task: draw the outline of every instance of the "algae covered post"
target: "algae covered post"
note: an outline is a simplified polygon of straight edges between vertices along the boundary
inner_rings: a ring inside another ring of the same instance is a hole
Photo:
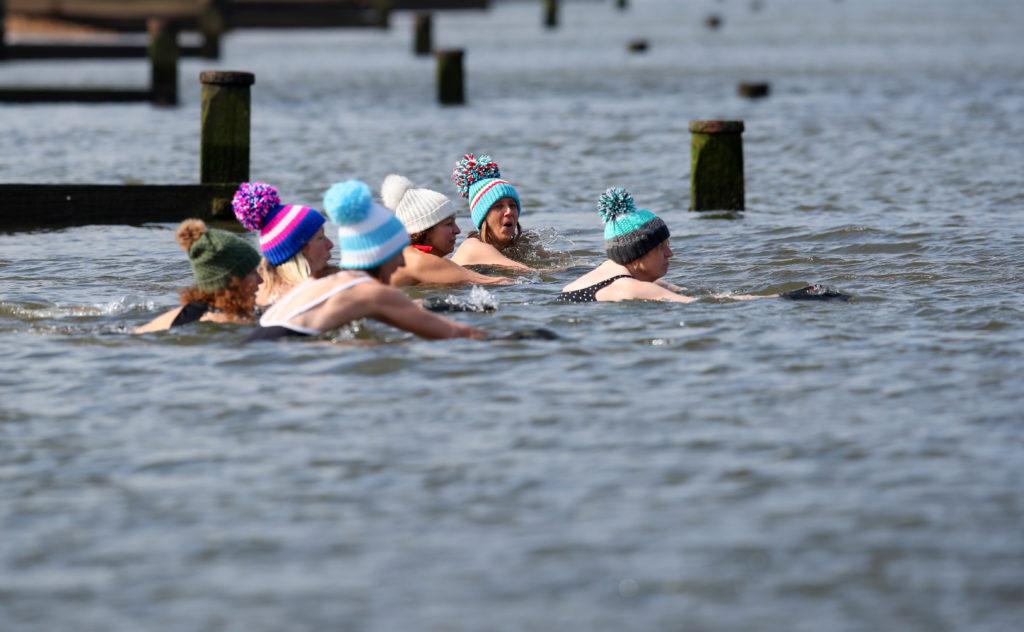
[[[202,43],[200,47],[200,54],[203,58],[216,59],[220,57],[220,40],[226,28],[226,21],[225,17],[226,5],[225,0],[204,0],[199,14],[197,18],[199,30],[202,35]]]
[[[546,28],[553,29],[558,27],[559,19],[559,0],[543,0],[544,10],[544,24]]]
[[[250,124],[251,102],[250,87],[254,82],[254,74],[246,72],[206,71],[199,76],[202,86],[201,115],[200,182],[205,183],[236,183],[248,180],[250,152]]]
[[[432,16],[429,12],[417,13],[414,22],[414,55],[421,56],[429,55],[432,50]]]
[[[694,120],[689,122],[689,129],[692,135],[691,154],[691,210],[744,210],[745,198],[742,135],[745,124],[741,121]]]
[[[436,51],[437,69],[437,87],[438,101],[443,105],[460,105],[465,103],[465,96],[463,67],[464,51],[460,49],[449,49]]]
[[[5,38],[6,30],[5,22],[6,6],[6,0],[0,0],[0,60],[6,59],[6,42]]]
[[[152,18],[147,23],[149,38],[148,54],[151,62],[151,95],[152,103],[156,105],[173,106],[178,104],[177,85],[178,81],[177,72],[177,66],[179,55],[177,43],[177,27],[166,19]]]

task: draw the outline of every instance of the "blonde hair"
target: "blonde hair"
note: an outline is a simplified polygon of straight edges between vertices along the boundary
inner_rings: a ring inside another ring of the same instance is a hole
[[[258,268],[258,272],[266,285],[269,296],[275,296],[281,285],[296,286],[312,276],[310,264],[304,255],[300,251],[284,262],[276,266],[270,264],[266,258],[262,258]]]

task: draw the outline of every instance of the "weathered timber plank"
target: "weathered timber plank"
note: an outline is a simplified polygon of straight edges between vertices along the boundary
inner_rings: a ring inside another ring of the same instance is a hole
[[[0,184],[0,198],[5,201],[0,207],[0,230],[6,231],[96,224],[138,224],[148,222],[174,222],[191,217],[210,220],[232,218],[230,201],[238,185],[234,183],[162,185],[64,184]]]

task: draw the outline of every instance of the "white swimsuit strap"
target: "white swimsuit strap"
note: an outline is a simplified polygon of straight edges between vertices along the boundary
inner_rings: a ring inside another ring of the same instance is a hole
[[[309,334],[318,334],[322,332],[289,323],[289,321],[323,303],[335,295],[361,283],[372,281],[373,277],[363,274],[339,285],[333,287],[313,300],[288,313],[286,317],[278,319],[268,318],[274,310],[268,310],[260,320],[260,325],[264,327],[279,326]],[[278,305],[285,305],[290,298],[303,290],[308,283],[318,281],[310,279],[295,288],[284,297],[278,301]]]

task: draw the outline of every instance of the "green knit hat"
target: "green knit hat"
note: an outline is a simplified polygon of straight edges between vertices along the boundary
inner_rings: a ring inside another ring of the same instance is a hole
[[[261,257],[254,247],[241,238],[227,231],[208,228],[202,220],[190,219],[181,223],[176,232],[176,238],[179,245],[188,255],[192,268],[197,289],[206,292],[214,292],[225,288],[233,277],[244,277],[258,266]]]
[[[666,224],[652,212],[644,209],[637,209],[630,193],[624,188],[608,188],[601,196],[598,205],[598,211],[605,223],[604,237],[606,249],[609,259],[623,265],[640,258],[664,241],[669,238],[670,234]]]

